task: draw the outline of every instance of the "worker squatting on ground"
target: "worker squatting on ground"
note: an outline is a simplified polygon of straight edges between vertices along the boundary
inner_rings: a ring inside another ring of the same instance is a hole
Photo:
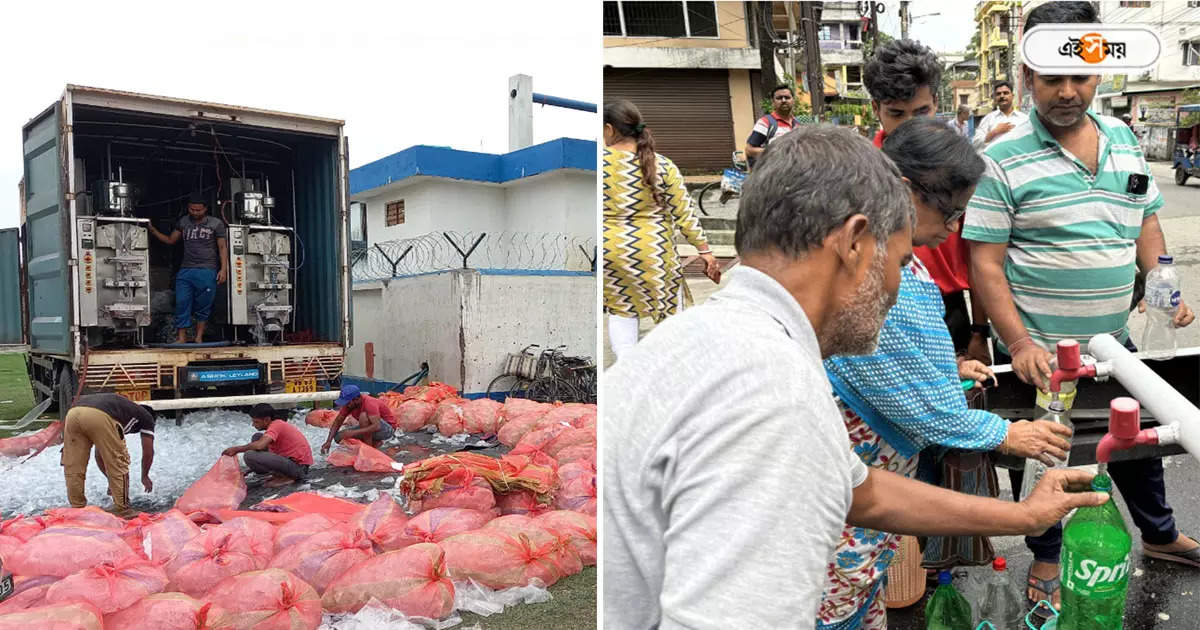
[[[108,492],[114,503],[110,511],[124,518],[132,515],[133,511],[129,507],[128,481],[130,458],[123,435],[138,432],[142,441],[142,484],[147,493],[154,489],[149,473],[154,457],[154,440],[155,416],[152,408],[135,403],[117,394],[103,393],[80,397],[66,413],[62,459],[68,499],[71,507],[81,508],[87,505],[85,482],[89,456],[92,446],[96,446],[96,463],[109,482]]]
[[[290,484],[307,477],[309,468],[313,463],[311,447],[299,429],[278,417],[275,409],[269,405],[259,403],[250,410],[252,423],[257,430],[250,443],[225,449],[222,455],[233,456],[243,452],[243,461],[252,472],[271,476],[264,485],[268,487],[276,487]]]
[[[335,406],[339,407],[339,411],[330,428],[329,436],[321,448],[322,455],[327,454],[334,440],[340,443],[349,438],[357,439],[373,447],[394,436],[393,426],[395,421],[391,408],[377,398],[362,393],[356,385],[347,385],[341,390],[339,398],[335,402]],[[347,416],[356,418],[359,427],[339,431]]]

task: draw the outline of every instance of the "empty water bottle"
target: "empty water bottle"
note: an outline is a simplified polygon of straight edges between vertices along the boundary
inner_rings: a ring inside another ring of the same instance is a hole
[[[1067,459],[1060,461],[1049,455],[1052,466],[1048,466],[1037,458],[1033,457],[1025,459],[1024,472],[1019,496],[1023,500],[1029,496],[1040,481],[1049,468],[1059,468],[1066,467],[1070,457],[1068,449]],[[1047,412],[1038,419],[1058,423],[1074,429],[1069,414],[1060,400],[1054,400],[1049,403]]]
[[[1180,281],[1171,256],[1159,256],[1157,266],[1147,274],[1145,282],[1145,295],[1147,322],[1143,333],[1140,349],[1147,358],[1161,360],[1174,358],[1177,349],[1176,330],[1173,320],[1181,299],[1180,288]]]
[[[992,575],[988,577],[987,587],[979,608],[980,622],[987,621],[997,630],[1019,630],[1024,627],[1024,599],[1017,591],[1007,571],[1006,562],[1003,557],[994,558]]]

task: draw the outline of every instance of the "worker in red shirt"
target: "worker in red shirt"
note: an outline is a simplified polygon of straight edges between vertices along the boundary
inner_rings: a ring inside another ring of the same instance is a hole
[[[397,422],[390,407],[383,401],[363,393],[354,385],[347,385],[342,388],[338,399],[333,403],[340,409],[330,428],[329,435],[321,450],[322,455],[327,453],[335,440],[339,443],[346,439],[354,438],[374,447],[392,437]],[[347,417],[354,417],[357,421],[357,428],[339,430]]]
[[[313,459],[311,448],[306,438],[300,430],[282,419],[278,419],[276,410],[267,404],[256,404],[250,412],[253,425],[259,432],[254,435],[250,443],[225,449],[222,455],[233,456],[243,452],[243,461],[252,472],[271,476],[264,485],[271,487],[283,486],[306,478]]]
[[[916,41],[904,39],[890,42],[880,47],[864,70],[864,83],[872,99],[872,108],[882,127],[874,139],[875,146],[881,148],[888,133],[905,121],[916,116],[935,116],[937,109],[936,89],[940,82],[942,68],[934,52]],[[945,320],[958,354],[991,365],[992,359],[988,344],[990,332],[987,315],[981,302],[972,291],[969,316],[964,292],[969,289],[969,250],[958,232],[954,232],[936,248],[913,247],[913,253],[928,270],[940,289],[946,309]]]

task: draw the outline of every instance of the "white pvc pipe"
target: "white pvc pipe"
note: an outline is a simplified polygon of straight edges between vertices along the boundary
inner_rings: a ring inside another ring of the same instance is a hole
[[[222,407],[245,406],[261,403],[272,404],[289,404],[302,402],[335,400],[339,395],[339,391],[324,391],[320,392],[281,394],[270,394],[195,398],[163,399],[147,401],[142,403],[158,411],[215,407]]]
[[[1150,411],[1156,421],[1163,425],[1177,424],[1179,442],[1188,453],[1200,461],[1200,410],[1110,335],[1102,334],[1092,337],[1088,344],[1088,352],[1099,360],[1111,364],[1111,373],[1142,406]]]

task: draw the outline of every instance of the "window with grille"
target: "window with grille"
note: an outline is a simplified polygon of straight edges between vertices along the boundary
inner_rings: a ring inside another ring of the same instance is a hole
[[[385,226],[402,225],[405,221],[405,204],[404,200],[395,200],[387,203],[385,207]]]
[[[968,105],[968,95],[964,94],[960,94],[959,97],[959,105],[964,106]]]
[[[650,37],[719,37],[716,2],[710,1],[630,1],[612,0],[603,2],[603,35],[610,36]]]
[[[862,66],[847,66],[846,70],[847,74],[847,83],[862,83]]]
[[[1118,5],[1123,8],[1149,8],[1151,4],[1150,0],[1121,0]]]

